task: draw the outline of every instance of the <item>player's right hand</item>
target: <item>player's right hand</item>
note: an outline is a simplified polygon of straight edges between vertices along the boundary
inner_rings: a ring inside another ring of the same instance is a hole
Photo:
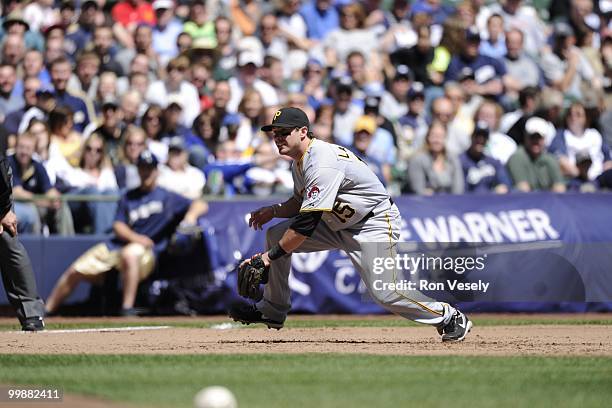
[[[249,227],[251,227],[256,230],[262,230],[264,224],[265,224],[274,218],[274,210],[272,206],[267,206],[258,209],[250,213],[249,223]]]
[[[9,211],[0,221],[0,234],[5,230],[14,238],[17,234],[17,227],[18,221],[16,215],[13,211]]]

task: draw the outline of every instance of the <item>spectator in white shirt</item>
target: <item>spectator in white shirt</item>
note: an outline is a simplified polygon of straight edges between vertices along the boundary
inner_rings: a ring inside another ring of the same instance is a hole
[[[95,132],[85,141],[79,162],[79,166],[68,181],[72,188],[70,193],[100,196],[119,194],[117,183],[110,159],[106,153],[104,139]],[[102,234],[110,231],[112,226],[117,205],[115,201],[88,201],[84,202],[70,202],[74,220],[78,220],[83,213],[90,220],[93,233]],[[87,223],[76,222],[76,225],[82,225]]]
[[[568,109],[565,119],[565,127],[559,131],[553,140],[549,148],[552,153],[557,155],[562,172],[566,177],[575,178],[580,174],[576,161],[577,156],[581,155],[588,155],[592,163],[588,171],[588,176],[589,180],[593,180],[604,171],[612,168],[612,162],[610,156],[610,149],[603,139],[601,134],[595,129],[591,128],[587,128],[587,121],[585,109],[581,102],[574,102]]]
[[[195,118],[200,112],[200,104],[198,92],[194,85],[188,82],[185,77],[186,70],[189,68],[190,63],[188,58],[184,56],[180,56],[169,61],[167,67],[168,74],[166,79],[153,82],[149,87],[147,91],[146,99],[148,103],[160,105],[163,108],[167,107],[171,100],[180,100],[183,108],[183,112],[181,120],[181,124],[190,128]]]
[[[195,167],[188,164],[188,152],[185,147],[184,143],[180,137],[174,137],[169,143],[167,165],[160,165],[160,174],[158,180],[159,186],[193,200],[201,197],[205,183],[205,178],[203,172]]]
[[[175,12],[174,1],[170,0],[154,0],[152,6],[157,16],[157,24],[153,29],[152,38],[153,48],[160,58],[160,62],[162,65],[178,55],[177,37],[183,30],[183,26],[179,20],[175,18]]]
[[[231,92],[231,97],[226,109],[230,112],[237,112],[238,107],[246,89],[252,88],[259,92],[262,98],[264,107],[274,106],[278,105],[278,95],[271,85],[258,78],[258,70],[263,64],[263,58],[260,52],[253,50],[247,50],[241,52],[238,58],[238,74],[228,80]]]
[[[505,165],[509,158],[517,150],[517,144],[513,139],[499,131],[499,124],[503,110],[500,105],[490,100],[485,100],[478,108],[474,117],[474,123],[482,123],[486,124],[489,130],[489,136],[488,141],[485,147],[485,153],[489,156],[499,161]]]

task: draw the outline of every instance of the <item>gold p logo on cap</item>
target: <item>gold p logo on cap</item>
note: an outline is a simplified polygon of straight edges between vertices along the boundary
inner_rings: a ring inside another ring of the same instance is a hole
[[[272,122],[275,122],[280,115],[281,115],[281,111],[279,109],[275,114],[273,119]]]

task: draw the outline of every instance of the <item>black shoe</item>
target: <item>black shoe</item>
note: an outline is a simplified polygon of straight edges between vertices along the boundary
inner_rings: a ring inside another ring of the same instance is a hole
[[[120,311],[120,316],[123,317],[138,317],[139,315],[139,313],[137,309],[135,308],[122,308]]]
[[[466,315],[458,310],[457,309],[455,313],[448,324],[442,328],[443,333],[442,336],[442,341],[445,342],[451,341],[456,342],[462,341],[470,331],[473,325]],[[438,333],[440,330],[438,327]]]
[[[32,332],[36,331],[40,331],[44,330],[44,326],[45,328],[43,317],[36,316],[36,317],[28,317],[22,325],[22,330],[24,331],[28,331]]]
[[[248,325],[252,323],[260,323],[264,324],[269,328],[273,328],[280,330],[283,326],[285,322],[268,319],[263,317],[262,313],[258,310],[254,304],[237,304],[230,307],[229,316],[235,321]]]

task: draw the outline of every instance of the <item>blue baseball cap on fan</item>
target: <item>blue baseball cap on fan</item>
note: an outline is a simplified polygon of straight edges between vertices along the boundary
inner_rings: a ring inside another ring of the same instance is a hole
[[[140,167],[147,167],[152,168],[157,167],[158,163],[159,163],[158,160],[153,153],[152,153],[148,150],[143,150],[145,151],[141,152],[137,160],[137,166]]]

